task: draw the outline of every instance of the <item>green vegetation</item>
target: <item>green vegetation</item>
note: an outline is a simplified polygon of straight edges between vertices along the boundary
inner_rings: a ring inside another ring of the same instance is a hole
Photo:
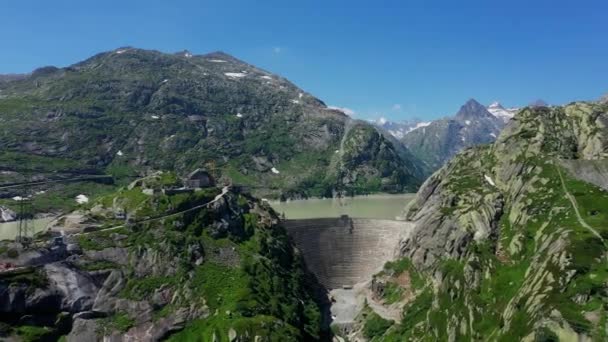
[[[402,297],[404,289],[399,285],[395,283],[391,282],[387,282],[385,286],[383,294],[383,298],[386,304],[390,304],[398,302]]]
[[[123,313],[119,313],[103,319],[99,326],[100,333],[101,332],[109,334],[113,331],[125,332],[134,325],[135,321],[134,319]]]
[[[94,271],[110,269],[114,269],[118,267],[118,265],[112,262],[104,260],[101,260],[97,261],[89,262],[81,266],[81,269],[88,271]]]
[[[409,277],[411,285],[414,290],[418,290],[424,287],[426,282],[422,274],[416,270],[416,269],[409,258],[403,258],[393,261],[387,262],[384,267],[384,273],[390,272],[397,276],[404,272],[408,272]]]
[[[224,76],[225,67],[255,72],[250,65],[229,58],[224,66],[214,65],[203,58],[190,59],[187,63],[179,56],[151,51],[132,49],[128,55],[99,54],[81,63],[79,68],[54,69],[32,76],[35,81],[3,83],[3,97],[0,101],[0,111],[5,126],[10,128],[0,132],[0,140],[7,150],[0,153],[0,165],[8,165],[11,169],[30,170],[35,174],[46,173],[92,172],[112,175],[117,185],[123,186],[132,178],[146,174],[151,170],[171,170],[183,177],[198,167],[208,167],[216,178],[257,187],[253,190],[265,197],[329,196],[334,190],[357,193],[413,190],[419,183],[419,161],[397,150],[390,140],[382,138],[368,123],[358,123],[352,141],[348,143],[349,151],[343,168],[340,154],[336,154],[348,123],[342,115],[329,113],[324,105],[308,96],[301,99],[301,104],[291,101],[305,93],[291,84],[280,80],[280,87],[270,87],[263,81],[234,82]],[[388,179],[390,183],[376,181],[377,175]],[[280,174],[271,173],[270,167],[279,168]],[[205,75],[215,80],[208,84]],[[149,101],[151,93],[155,93],[154,101]],[[347,178],[337,178],[341,172]]]
[[[118,229],[93,232],[83,235],[78,235],[77,238],[78,243],[83,250],[102,250],[106,248],[113,247],[118,245],[125,244],[125,242],[118,242],[114,240],[113,235],[125,235],[130,233],[126,228],[118,228]]]
[[[381,317],[370,309],[366,315],[364,324],[363,331],[364,336],[370,339],[373,339],[377,337],[381,337],[395,322],[391,320],[386,320]]]
[[[36,171],[37,172],[57,172],[57,170],[62,170],[63,172],[76,171],[83,169],[85,166],[78,161],[73,159],[53,157],[40,155],[29,154],[10,151],[0,151],[0,164],[13,166],[18,170],[22,170],[28,172]],[[0,107],[3,101],[0,101]]]
[[[581,126],[586,119],[591,127],[594,120],[580,113],[558,109],[526,110],[517,118],[523,129],[514,128],[500,145],[477,148],[465,151],[448,164],[440,175],[443,206],[438,212],[441,216],[437,221],[452,219],[457,222],[456,228],[473,233],[471,222],[477,220],[477,230],[488,218],[489,208],[497,208],[497,216],[490,221],[495,225],[486,239],[472,239],[466,242],[459,258],[443,258],[422,273],[434,277],[435,287],[423,289],[412,302],[406,304],[402,322],[382,335],[382,341],[414,340],[481,339],[501,341],[517,341],[534,336],[535,340],[554,341],[564,337],[565,325],[581,336],[587,336],[599,341],[605,339],[606,301],[608,270],[605,261],[607,251],[608,223],[608,193],[589,183],[576,179],[561,168],[558,158],[575,158],[581,155],[579,144],[571,135],[586,128]],[[389,274],[410,268],[407,261],[388,264],[384,273]],[[496,181],[496,187],[483,179],[486,174]],[[539,326],[539,317],[555,324]],[[388,297],[396,295],[389,284]],[[581,214],[584,225],[577,217],[575,207]],[[574,196],[575,202],[571,203],[566,191]],[[598,133],[590,129],[581,135]],[[511,173],[511,179],[504,180]]]
[[[137,301],[149,299],[158,291],[174,292],[184,290],[189,294],[188,298],[181,298],[169,305],[157,308],[153,314],[155,320],[166,317],[182,306],[195,304],[216,314],[207,318],[190,322],[185,330],[171,337],[176,340],[199,338],[204,341],[211,339],[213,335],[225,337],[230,328],[240,334],[256,334],[280,340],[288,340],[319,337],[321,315],[318,306],[312,299],[306,280],[302,260],[295,256],[285,231],[278,227],[270,226],[262,220],[259,213],[246,212],[253,207],[249,195],[239,194],[230,194],[226,197],[234,211],[238,207],[245,212],[239,214],[240,220],[226,230],[213,230],[219,214],[210,208],[204,208],[161,220],[155,220],[108,231],[100,231],[77,237],[83,249],[101,249],[114,246],[126,248],[133,253],[140,253],[144,248],[150,253],[163,256],[162,264],[168,260],[175,265],[166,271],[138,276],[130,268],[122,268],[127,275],[127,283],[118,296]],[[121,189],[116,195],[103,198],[99,202],[105,205],[114,205],[121,201],[133,211],[154,213],[158,210],[179,211],[207,202],[218,193],[219,189],[209,189],[189,194],[142,196],[139,186],[131,190]],[[82,265],[83,269],[93,270],[119,266],[108,262],[100,261]],[[107,323],[111,329],[130,326],[122,316]],[[196,249],[205,255],[201,264],[194,264],[193,253]],[[233,253],[228,259],[216,255],[221,251]]]
[[[32,342],[39,341],[50,335],[54,333],[53,329],[48,327],[30,326],[20,326],[16,328],[17,335],[25,342]]]
[[[39,270],[34,268],[27,268],[27,269],[16,271],[12,273],[2,275],[1,280],[10,284],[19,284],[26,285],[30,288],[45,288],[48,284],[48,280],[45,274]]]

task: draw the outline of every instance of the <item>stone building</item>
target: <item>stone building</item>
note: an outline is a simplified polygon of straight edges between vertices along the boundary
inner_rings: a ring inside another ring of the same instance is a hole
[[[197,169],[190,173],[184,181],[184,185],[189,188],[203,188],[215,186],[215,182],[213,178],[206,170],[202,169]]]

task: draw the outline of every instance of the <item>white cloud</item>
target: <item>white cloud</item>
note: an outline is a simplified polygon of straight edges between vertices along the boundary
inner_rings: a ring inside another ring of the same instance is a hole
[[[336,110],[340,111],[347,115],[352,117],[353,116],[356,114],[354,110],[344,107],[332,106],[328,106],[329,109]]]
[[[392,106],[392,110],[396,111],[400,111],[402,108],[401,104],[395,104]]]
[[[283,50],[282,48],[277,46],[278,47],[273,47],[273,52],[276,54],[278,54],[282,52]]]

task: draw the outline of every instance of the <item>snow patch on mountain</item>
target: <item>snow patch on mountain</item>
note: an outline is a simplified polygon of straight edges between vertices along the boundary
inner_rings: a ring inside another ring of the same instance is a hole
[[[399,139],[403,138],[405,135],[419,128],[425,127],[431,124],[431,122],[421,122],[416,120],[399,122],[394,122],[390,121],[383,117],[376,120],[367,120],[377,126],[385,130],[390,134],[396,138]]]
[[[84,204],[89,202],[89,198],[85,195],[83,194],[79,194],[81,195],[76,196],[75,201],[79,204]]]
[[[231,78],[241,78],[246,76],[246,74],[245,73],[241,73],[227,72],[228,73],[223,73],[227,76]]]
[[[407,130],[406,134],[417,129],[429,126],[432,122],[419,122],[414,126]]]
[[[493,186],[497,186],[496,185],[492,178],[487,175],[484,175],[485,180],[491,185]]]
[[[518,109],[516,108],[511,108],[507,109],[502,106],[499,102],[494,102],[488,106],[487,109],[491,114],[507,123],[514,116]]]
[[[337,110],[343,113],[348,116],[352,116],[351,117],[355,115],[355,111],[351,109],[345,107],[333,106],[327,106],[328,109],[333,110]]]

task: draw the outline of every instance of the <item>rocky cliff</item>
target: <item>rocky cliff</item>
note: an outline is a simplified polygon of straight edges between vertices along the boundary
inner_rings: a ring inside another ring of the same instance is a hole
[[[608,273],[606,267],[608,228],[608,194],[605,187],[605,162],[608,157],[608,106],[590,103],[574,103],[561,107],[530,107],[522,110],[507,125],[494,144],[465,150],[427,180],[406,210],[406,217],[416,223],[415,230],[401,245],[401,251],[407,266],[383,282],[404,287],[398,298],[404,307],[402,323],[386,324],[373,336],[388,340],[497,340],[502,341],[605,340],[608,335],[606,327],[608,294]],[[417,286],[399,281],[401,272],[411,279],[418,279]],[[365,326],[378,326],[378,321],[367,319]]]
[[[168,174],[156,174],[123,189],[58,220],[52,230],[39,238],[34,250],[21,250],[17,244],[4,244],[0,250],[1,262],[23,267],[0,273],[0,334],[21,340],[56,339],[63,335],[69,341],[182,340],[228,341],[315,340],[322,336],[321,304],[316,299],[316,283],[304,268],[301,256],[294,248],[274,212],[260,201],[238,190],[208,188],[197,191],[160,191],[180,184],[175,177]],[[52,245],[44,246],[52,232],[65,233],[65,245],[51,239]]]

